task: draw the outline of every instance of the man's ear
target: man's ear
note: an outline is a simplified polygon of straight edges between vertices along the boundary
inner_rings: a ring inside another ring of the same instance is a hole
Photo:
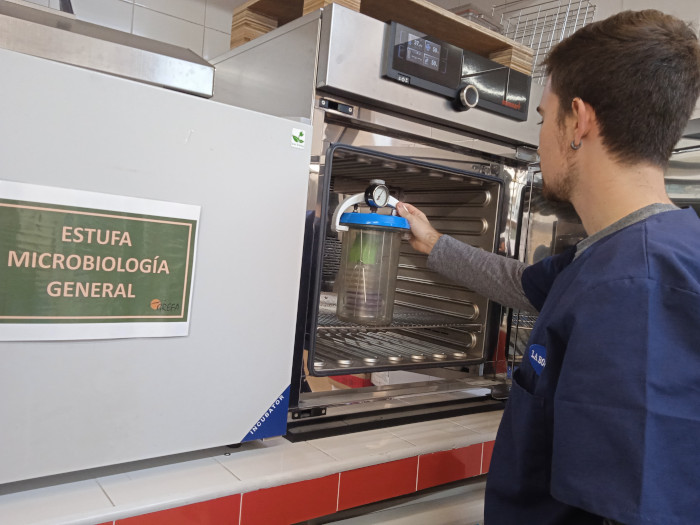
[[[580,97],[576,97],[572,100],[571,105],[572,113],[575,120],[574,125],[574,140],[577,144],[590,133],[591,133],[597,125],[595,113],[591,105],[585,102]]]

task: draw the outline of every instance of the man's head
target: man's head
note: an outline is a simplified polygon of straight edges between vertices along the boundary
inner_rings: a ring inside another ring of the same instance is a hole
[[[694,31],[681,20],[654,10],[636,12],[626,11],[582,28],[556,46],[544,61],[552,90],[559,100],[558,120],[562,122],[572,111],[572,100],[579,98],[594,110],[603,145],[617,161],[626,164],[647,163],[664,168],[694,108],[700,92],[700,47]]]

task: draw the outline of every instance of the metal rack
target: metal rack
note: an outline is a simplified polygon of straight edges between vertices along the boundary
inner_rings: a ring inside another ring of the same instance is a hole
[[[392,322],[390,326],[371,326],[355,324],[339,320],[335,314],[335,304],[329,301],[319,305],[318,329],[326,331],[351,329],[355,331],[362,330],[371,330],[395,328],[419,328],[452,327],[470,326],[473,318],[463,318],[442,313],[415,309],[398,305],[395,308]],[[331,294],[324,294],[324,297],[331,297]],[[477,322],[474,326],[480,326]]]
[[[401,329],[356,332],[351,330],[320,331],[316,341],[316,355],[313,365],[315,370],[336,370],[344,372],[354,368],[360,368],[366,373],[368,366],[374,371],[397,369],[423,368],[432,364],[444,365],[448,363],[463,364],[470,359],[466,349],[451,348],[438,338],[432,341],[421,336],[421,330]],[[463,332],[465,336],[471,338],[471,343],[465,346],[472,348],[476,341],[476,336],[470,330],[480,331],[480,325],[465,325]]]
[[[413,250],[407,242],[401,244],[395,287],[393,315],[390,323],[379,326],[371,323],[357,324],[340,320],[336,315],[337,300],[335,282],[341,255],[327,228],[320,268],[322,279],[315,302],[315,316],[308,345],[308,367],[312,375],[327,376],[432,368],[459,368],[485,361],[485,340],[494,335],[485,331],[491,309],[487,299],[433,271],[428,267],[427,256]],[[492,251],[495,244],[497,217],[502,187],[494,176],[500,174],[502,166],[486,157],[459,151],[439,152],[443,163],[437,166],[426,148],[409,148],[412,158],[392,156],[370,149],[337,146],[327,160],[326,169],[332,194],[329,198],[329,208],[346,196],[362,192],[370,179],[382,179],[396,198],[417,204],[439,230],[473,246]]]
[[[345,373],[350,369],[362,368],[366,371],[415,368],[433,364],[445,365],[446,363],[463,364],[470,359],[469,350],[475,347],[482,326],[467,319],[435,312],[419,310],[399,305],[395,307],[392,323],[388,326],[365,326],[341,321],[336,317],[332,294],[324,294],[319,308],[316,353],[313,366],[316,371],[338,370]],[[454,339],[457,333],[463,344],[456,345]],[[450,331],[450,338],[445,335],[445,331]]]
[[[531,6],[531,0],[516,0],[492,7],[494,16],[500,15],[500,23],[503,28],[503,34],[513,40],[532,48],[535,54],[533,65],[532,78],[542,84],[544,81],[545,72],[541,62],[552,47],[582,27],[593,21],[597,6],[588,0],[553,0],[537,3]]]

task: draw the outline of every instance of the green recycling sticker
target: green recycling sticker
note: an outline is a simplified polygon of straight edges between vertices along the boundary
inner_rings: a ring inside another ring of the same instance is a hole
[[[292,128],[291,143],[292,147],[299,148],[304,148],[305,142],[305,134],[304,130],[296,128]]]

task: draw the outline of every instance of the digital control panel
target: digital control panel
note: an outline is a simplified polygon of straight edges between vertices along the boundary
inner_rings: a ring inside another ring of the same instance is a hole
[[[527,120],[531,77],[486,58],[462,49],[443,41],[395,22],[391,22],[388,27],[383,59],[383,75],[404,84],[444,96],[453,100],[455,109],[465,110],[472,106],[467,99],[471,97],[476,101],[473,106],[518,120]],[[465,94],[469,97],[460,96]]]
[[[405,45],[406,60],[422,65],[435,71],[441,71],[441,66],[446,68],[446,59],[442,57],[442,45],[427,39],[415,35],[408,32],[408,41]],[[403,46],[398,49],[403,52]]]
[[[454,95],[459,86],[462,66],[462,50],[454,46],[397,23],[392,23],[390,27],[390,35],[388,44],[385,51],[384,74],[393,79],[450,97]]]

